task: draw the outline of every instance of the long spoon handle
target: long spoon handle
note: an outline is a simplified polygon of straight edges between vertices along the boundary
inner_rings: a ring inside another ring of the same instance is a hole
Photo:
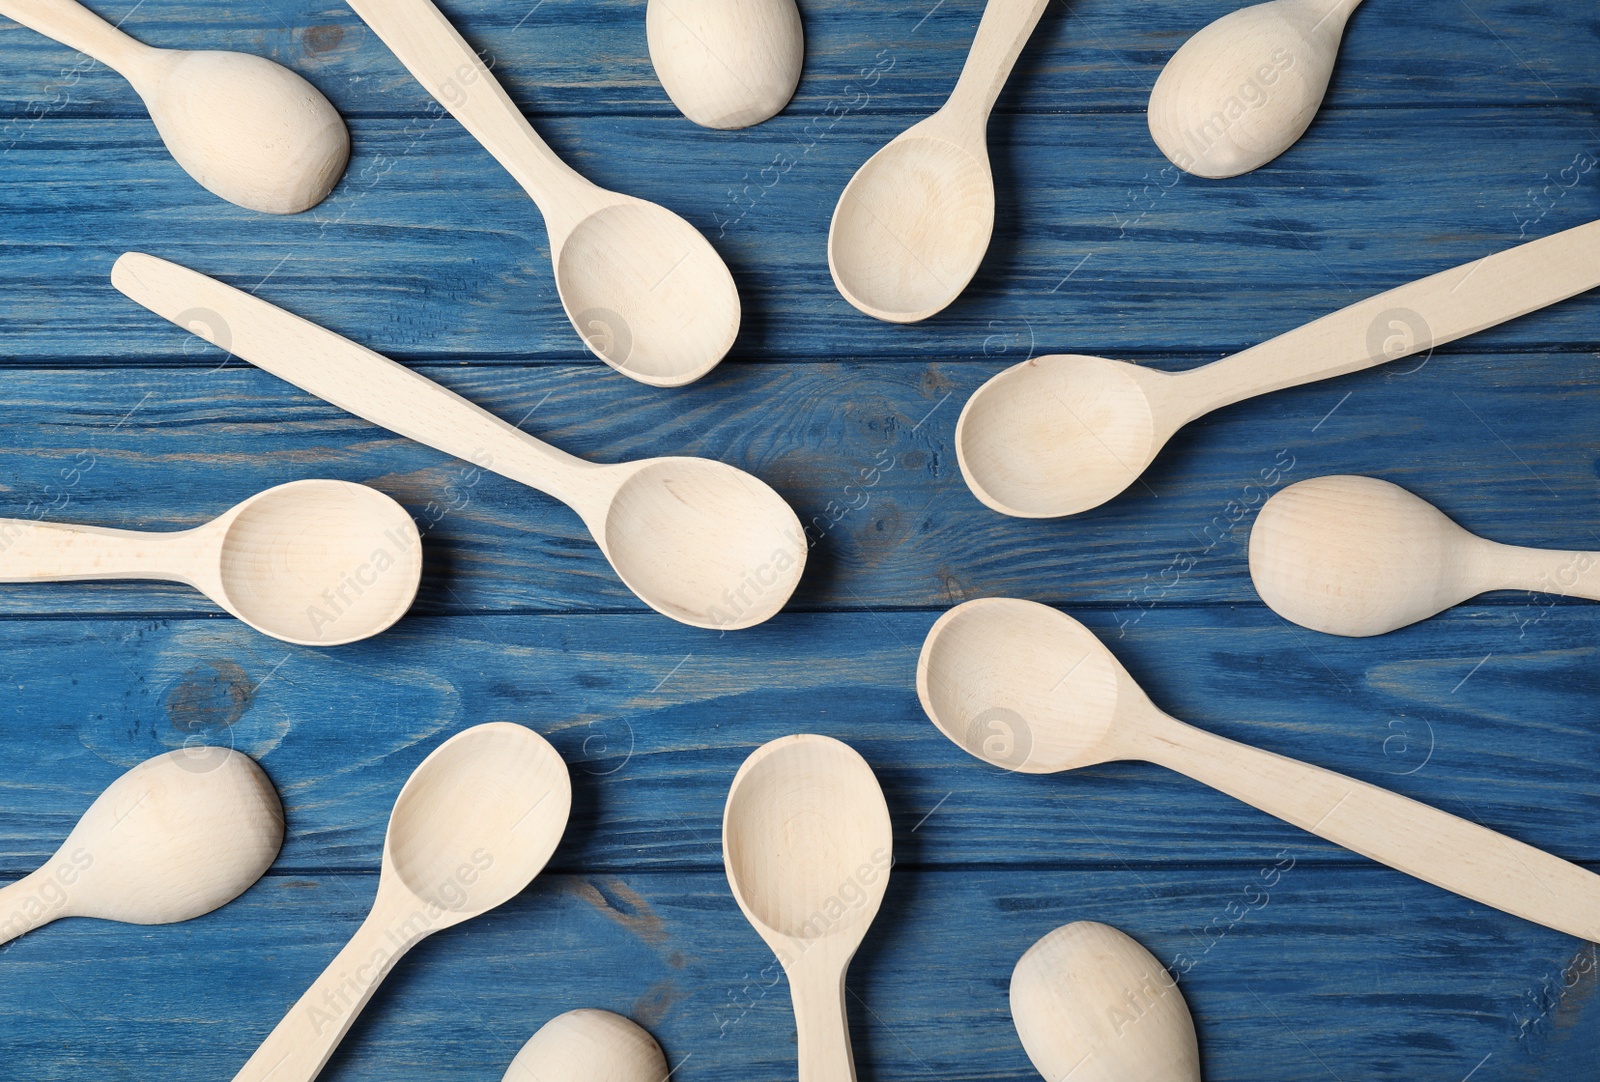
[[[1050,0],[988,0],[975,37],[957,84],[946,106],[950,113],[982,122],[986,120],[998,96],[1047,5]]]
[[[0,582],[30,582],[140,578],[191,583],[184,570],[203,564],[211,548],[188,531],[164,534],[28,520],[0,519]]]
[[[410,933],[382,903],[381,892],[378,904],[345,947],[289,1011],[235,1077],[234,1082],[310,1082],[317,1077],[380,984],[398,962],[421,937]]]
[[[126,253],[113,265],[112,282],[125,295],[159,315],[329,403],[380,426],[540,490],[573,506],[594,483],[578,484],[578,477],[601,469],[526,434],[424,376],[336,334],[255,297],[182,266],[141,253]]]
[[[572,194],[593,190],[593,185],[564,163],[534,130],[474,50],[430,0],[347,0],[349,5],[377,35],[413,75],[519,183],[537,203],[552,234],[565,235],[582,216],[572,204]]]
[[[1152,723],[1134,738],[1138,756],[1179,772],[1327,840],[1464,897],[1587,940],[1600,941],[1600,876],[1545,852],[1409,798],[1336,773],[1199,730],[1164,715],[1142,719]]]
[[[138,42],[73,0],[0,0],[0,14],[83,53],[115,70],[122,71],[124,66],[135,65],[155,50]]]
[[[855,1082],[856,1077],[845,1002],[845,969],[834,971],[827,966],[825,958],[813,966],[802,956],[788,971],[792,1002],[796,1019],[798,1071],[799,1082]]]
[[[1361,370],[1417,353],[1475,333],[1600,286],[1600,222],[1592,222],[1493,254],[1477,261],[1447,270],[1354,304],[1259,345],[1177,376],[1192,403],[1189,419],[1253,396]]]

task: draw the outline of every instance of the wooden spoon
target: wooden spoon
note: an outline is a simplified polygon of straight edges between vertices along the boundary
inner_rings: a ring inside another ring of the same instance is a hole
[[[730,272],[707,240],[688,222],[658,205],[597,187],[562,162],[535,132],[475,52],[430,0],[347,0],[350,5],[432,95],[509,171],[539,206],[548,233],[558,292],[568,317],[593,353],[625,375],[652,386],[677,386],[691,382],[712,369],[732,347],[740,322],[740,302]]]
[[[937,620],[924,644],[918,667],[918,692],[924,709],[940,730],[970,753],[997,766],[1028,773],[1050,773],[1117,760],[1144,760],[1175,770],[1334,843],[1460,895],[1581,938],[1600,942],[1600,876],[1522,843],[1386,790],[1190,727],[1158,710],[1100,641],[1076,620],[1045,606],[1013,599],[983,599],[959,605]]]
[[[985,137],[989,114],[1022,49],[1046,7],[1048,0],[989,0],[960,78],[946,105],[881,148],[856,173],[840,196],[830,227],[828,250],[833,281],[844,298],[864,313],[882,320],[904,323],[923,320],[945,308],[965,289],[980,265],[991,239],[996,199]]]
[[[1098,357],[1063,355],[1035,358],[1001,372],[979,388],[965,406],[956,430],[957,455],[965,481],[980,501],[1003,514],[1029,518],[1059,517],[1088,510],[1112,498],[1135,481],[1177,429],[1206,413],[1261,394],[1365,369],[1473,334],[1600,285],[1600,222],[1592,222],[1444,271],[1358,303],[1220,361],[1176,374]]]
[[[37,871],[0,890],[0,945],[58,918],[76,916],[147,925],[182,922],[204,915],[234,900],[260,879],[279,854],[284,832],[281,803],[268,777],[250,757],[227,748],[199,746],[182,748],[146,760],[117,779],[91,805],[55,855]]]
[[[420,535],[409,513],[390,497],[363,485],[333,480],[305,480],[277,486],[252,496],[205,525],[186,530],[158,533],[15,519],[0,519],[0,582],[142,579],[180,582],[199,590],[226,611],[261,633],[294,644],[328,646],[350,643],[385,631],[411,607],[421,576]]]
[[[853,1082],[855,1074],[844,995],[846,970],[880,906],[892,861],[892,830],[886,803],[872,770],[856,751],[839,741],[816,735],[793,735],[764,744],[744,762],[733,781],[725,809],[723,832],[724,864],[739,908],[779,959],[789,981],[797,1027],[800,1082]]]
[[[492,910],[523,891],[545,866],[565,831],[572,792],[566,766],[557,752],[536,732],[514,723],[490,723],[469,728],[441,744],[417,767],[398,796],[386,834],[377,893],[372,911],[350,941],[277,1026],[235,1078],[235,1082],[304,1082],[316,1078],[380,983],[410,949],[430,935]]]
[[[723,462],[676,456],[602,466],[581,460],[525,434],[423,376],[316,325],[198,273],[148,255],[127,252],[113,266],[112,281],[124,294],[160,315],[305,390],[364,419],[535,488],[565,502],[578,513],[625,584],[655,611],[690,625],[731,631],[760,623],[779,611],[797,586],[808,545],[795,512],[765,483]]]
[[[161,138],[180,166],[205,188],[224,199],[249,209],[276,214],[296,214],[322,202],[343,175],[350,151],[349,132],[333,106],[303,77],[262,57],[234,52],[157,49],[138,42],[72,0],[0,0],[0,13],[85,54],[122,74],[143,99]]]
[[[1347,21],[1362,0],[1273,0],[1235,11],[1211,23],[1187,41],[1169,60],[1153,88],[1147,112],[1153,139],[1171,162],[1190,173],[1207,178],[1226,178],[1249,172],[1277,157],[1295,143],[1308,128],[1324,98]]]
[[[502,1082],[667,1082],[669,1075],[665,1056],[651,1035],[629,1019],[604,1010],[581,1009],[564,1013],[550,1020],[523,1046],[504,1075]]]
[[[671,100],[692,122],[713,129],[737,129],[761,123],[781,111],[794,94],[803,66],[805,39],[796,0],[649,0],[646,19],[648,48],[656,72]]]
[[[1260,512],[1250,536],[1249,559],[1253,581],[1264,602],[1285,619],[1320,632],[1357,637],[1383,634],[1427,618],[1479,594],[1498,589],[1516,589],[1600,600],[1600,582],[1588,574],[1600,560],[1600,554],[1516,547],[1495,543],[1467,532],[1426,501],[1387,481],[1362,476],[1325,476],[1293,484],[1270,498]]]
[[[1154,956],[1126,934],[1103,923],[1077,922],[1053,930],[1030,947],[1015,966],[1010,985],[1011,1012],[1021,1043],[1039,1073],[1051,1082],[1200,1082],[1199,1054],[1193,1021],[1176,981]]]

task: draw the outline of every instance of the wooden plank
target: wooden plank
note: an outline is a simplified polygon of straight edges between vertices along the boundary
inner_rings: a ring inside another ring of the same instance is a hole
[[[1588,77],[1595,30],[1556,6],[1477,0],[1467,9],[1452,0],[1414,0],[1362,10],[1349,27],[1329,108],[1401,105],[1595,103],[1595,89]],[[488,0],[448,0],[442,5],[472,42],[493,58],[495,71],[530,114],[643,112],[676,117],[649,64],[644,31],[644,0],[548,0],[509,5]],[[311,78],[348,115],[418,115],[430,101],[351,11],[333,0],[267,0],[219,5],[196,0],[91,0],[93,9],[149,42],[177,48],[239,49],[269,56]],[[943,4],[818,0],[804,5],[808,61],[792,112],[816,112],[832,101],[871,97],[870,109],[937,109],[953,84],[978,22],[982,0],[948,0]],[[1189,35],[1238,5],[1225,0],[1172,0],[1153,11],[1107,0],[1074,0],[1047,11],[1000,105],[1001,111],[1141,110],[1165,60]],[[0,90],[0,106],[25,118],[43,107],[52,115],[135,115],[139,105],[124,82],[100,66],[82,66],[73,52],[8,23],[0,33],[0,57],[12,76]],[[895,62],[868,83],[860,74],[887,60]]]
[[[782,117],[730,143],[668,118],[602,117],[550,122],[550,140],[598,182],[671,206],[711,236],[739,280],[746,318],[732,358],[769,364],[794,358],[919,360],[1062,352],[1128,357],[1178,355],[1193,364],[1249,345],[1392,286],[1600,216],[1600,149],[1590,108],[1356,110],[1335,115],[1280,161],[1236,183],[1204,182],[1166,170],[1137,113],[1014,116],[995,122],[999,223],[986,263],[964,298],[938,317],[912,327],[879,323],[851,309],[833,288],[826,264],[826,227],[838,195],[857,166],[912,118],[854,114],[808,128],[809,117]],[[355,122],[356,156],[344,184],[319,209],[286,219],[243,211],[197,190],[141,121],[52,119],[4,155],[0,231],[12,276],[0,297],[1,360],[72,364],[159,358],[209,364],[202,346],[109,288],[109,266],[123,250],[147,250],[219,276],[402,359],[522,361],[588,357],[557,303],[542,224],[526,196],[452,120],[424,130],[397,119]],[[1478,348],[1560,350],[1594,348],[1600,298],[1589,295],[1481,336]],[[1414,171],[1403,185],[1389,182],[1395,147],[1444,167]]]
[[[1480,534],[1508,543],[1600,549],[1592,512],[1600,487],[1600,368],[1591,354],[1447,354],[1282,393],[1231,409],[1186,429],[1132,490],[1089,514],[1046,522],[1007,519],[980,506],[960,481],[952,437],[962,403],[1001,363],[728,365],[703,383],[668,394],[612,377],[596,364],[557,366],[426,366],[424,371],[475,402],[572,452],[601,461],[687,453],[722,458],[763,477],[792,502],[812,536],[811,565],[793,604],[799,610],[940,607],[974,596],[999,594],[1110,608],[1129,622],[1151,608],[1183,603],[1259,605],[1247,573],[1246,544],[1255,512],[1271,492],[1302,478],[1337,472],[1372,473],[1405,484]],[[297,478],[327,476],[370,483],[403,502],[426,530],[427,559],[419,613],[644,610],[615,577],[573,513],[546,497],[359,421],[235,360],[226,366],[12,369],[0,397],[7,423],[0,447],[0,516],[78,521],[123,528],[170,529],[197,525],[258,490]],[[0,587],[0,613],[177,615],[215,610],[191,590],[158,584],[92,583]],[[1549,598],[1503,592],[1473,605],[1511,621],[1543,610]]]
[[[1040,934],[1075,919],[1097,919],[1122,927],[1183,974],[1180,984],[1199,1029],[1206,1078],[1237,1082],[1310,1082],[1327,1078],[1386,1080],[1463,1077],[1481,1062],[1489,1079],[1592,1078],[1597,962],[1593,946],[1455,903],[1443,894],[1364,870],[1303,867],[1270,850],[1239,867],[1140,871],[1138,884],[1117,873],[1014,868],[976,875],[896,867],[883,910],[850,971],[848,1006],[861,1078],[1036,1080],[1011,1026],[1005,991],[1014,961]],[[328,1069],[337,1079],[497,1078],[527,1035],[556,1013],[584,1005],[626,1012],[650,1027],[683,1076],[708,1080],[793,1077],[794,1035],[787,988],[766,949],[737,911],[720,872],[550,877],[498,911],[423,943],[380,990]],[[231,906],[187,925],[145,929],[66,921],[19,940],[1,954],[0,1009],[9,1018],[5,1065],[14,1078],[229,1077],[354,930],[371,902],[373,877],[274,876]]]
[[[1143,764],[1111,764],[1060,777],[1011,775],[980,764],[948,741],[924,718],[911,687],[916,655],[935,613],[785,615],[749,633],[719,637],[646,616],[459,617],[406,620],[386,636],[334,651],[292,647],[259,637],[232,620],[5,620],[6,680],[0,691],[7,750],[0,786],[0,870],[20,874],[43,863],[99,791],[133,763],[185,742],[222,743],[258,756],[284,796],[290,833],[279,867],[299,873],[370,869],[396,792],[419,760],[452,732],[479,722],[511,719],[545,732],[574,768],[574,828],[556,859],[559,867],[623,869],[719,866],[721,809],[736,768],[757,745],[797,730],[836,736],[858,748],[879,773],[906,857],[922,864],[1157,867],[1176,861],[1249,861],[1264,847],[1289,847],[1308,860],[1360,863],[1359,859],[1187,780]],[[1519,631],[1508,615],[1463,611],[1381,640],[1340,640],[1291,629],[1262,608],[1158,609],[1119,637],[1114,612],[1074,610],[1104,637],[1158,705],[1199,726],[1405,793],[1574,860],[1600,860],[1592,819],[1592,764],[1600,751],[1600,610],[1560,606]]]

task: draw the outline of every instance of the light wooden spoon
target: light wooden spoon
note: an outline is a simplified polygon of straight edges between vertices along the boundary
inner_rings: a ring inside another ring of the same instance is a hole
[[[1010,985],[1010,1009],[1021,1043],[1038,1072],[1050,1082],[1200,1082],[1199,1054],[1193,1019],[1174,978],[1153,955],[1126,934],[1103,923],[1077,922],[1053,930],[1030,947],[1015,966]]]
[[[694,123],[713,129],[738,129],[761,123],[780,112],[792,98],[802,70],[804,55],[803,27],[795,0],[649,0],[646,17],[648,49],[656,72],[670,99]]]
[[[277,1026],[235,1078],[235,1082],[308,1082],[317,1077],[381,982],[408,951],[430,935],[492,910],[519,894],[543,869],[564,833],[570,811],[571,789],[566,763],[542,737],[521,724],[493,723],[471,727],[441,744],[416,768],[398,796],[386,834],[377,893],[371,913],[350,941]]]
[[[521,1048],[501,1082],[665,1082],[670,1077],[664,1053],[649,1033],[627,1018],[604,1010],[581,1009],[564,1013],[550,1020]]]
[[[1250,533],[1249,560],[1252,579],[1263,601],[1285,619],[1323,633],[1359,637],[1383,634],[1427,618],[1479,594],[1498,589],[1516,589],[1600,600],[1600,582],[1590,573],[1600,561],[1600,553],[1525,548],[1499,544],[1467,532],[1433,506],[1391,482],[1360,476],[1324,476],[1296,483],[1275,494],[1262,508]]]
[[[667,387],[689,383],[711,370],[732,347],[740,323],[740,301],[729,270],[703,235],[687,222],[659,205],[597,187],[562,162],[535,132],[476,53],[430,0],[347,0],[350,5],[430,93],[509,171],[539,206],[548,234],[558,293],[569,318],[592,352],[623,374],[646,384]]]
[[[656,611],[689,625],[730,631],[758,624],[780,611],[798,583],[808,546],[802,527],[791,508],[764,482],[719,461],[686,457],[656,458],[602,466],[581,460],[525,434],[419,374],[275,306],[186,268],[141,253],[126,253],[113,266],[112,283],[137,303],[314,395],[367,420],[549,494],[575,509],[624,583]]]
[[[0,890],[0,944],[57,919],[76,916],[147,925],[182,922],[204,915],[234,900],[260,879],[279,854],[284,832],[282,806],[271,782],[252,758],[227,748],[201,746],[181,748],[146,760],[117,779],[91,805],[55,855],[37,871]]]
[[[161,138],[180,166],[205,188],[224,199],[249,209],[276,214],[295,214],[322,202],[343,175],[350,151],[349,132],[335,109],[313,86],[297,74],[259,56],[233,52],[158,49],[141,44],[72,0],[0,0],[0,13],[85,54],[119,72],[144,100]]]
[[[892,861],[892,829],[886,803],[871,768],[851,747],[831,738],[807,734],[784,737],[761,746],[744,762],[732,783],[724,814],[723,855],[730,886],[740,909],[778,958],[789,981],[797,1026],[799,1082],[853,1082],[855,1074],[844,995],[847,968],[880,906]]]
[[[828,252],[833,281],[846,300],[863,312],[881,320],[904,323],[924,320],[945,308],[967,287],[986,253],[992,233],[996,197],[985,137],[989,113],[1049,0],[989,0],[959,80],[946,104],[880,149],[856,173],[840,196],[830,226]]]
[[[1200,30],[1173,55],[1156,81],[1149,101],[1148,122],[1154,141],[1172,163],[1189,172],[1207,178],[1226,178],[1249,172],[1279,156],[1299,139],[1312,122],[1325,95],[1348,18],[1363,0],[1274,0],[1232,12]]]
[[[389,496],[363,485],[333,480],[307,480],[281,485],[256,494],[204,525],[187,530],[159,533],[16,519],[0,519],[0,583],[136,579],[178,582],[194,587],[232,615],[263,634],[298,645],[335,646],[384,632],[408,610],[418,589],[421,572],[420,535],[409,513]]]
[[[1118,760],[1144,760],[1175,770],[1322,838],[1464,897],[1584,939],[1600,942],[1600,876],[1532,847],[1392,792],[1193,728],[1160,711],[1096,637],[1075,620],[1046,606],[1014,599],[983,599],[959,605],[936,621],[924,645],[918,665],[918,693],[925,711],[943,733],[970,753],[994,765],[1027,773],[1051,773]]]
[[[1029,518],[1059,517],[1088,510],[1114,497],[1136,480],[1176,430],[1206,413],[1261,394],[1358,371],[1438,346],[1600,286],[1600,222],[1591,222],[1442,272],[1357,303],[1218,362],[1175,374],[1099,357],[1062,355],[1036,358],[1002,371],[977,390],[965,406],[956,429],[957,455],[965,481],[980,501],[1003,514]]]

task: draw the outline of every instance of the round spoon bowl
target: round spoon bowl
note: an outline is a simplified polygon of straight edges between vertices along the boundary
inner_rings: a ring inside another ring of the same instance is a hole
[[[887,876],[876,877],[876,890],[862,883],[863,866],[885,872],[892,847],[892,830],[886,803],[870,766],[848,745],[824,736],[796,735],[773,741],[752,755],[736,775],[726,805],[724,835],[725,861],[732,889],[748,916],[770,931],[795,940],[810,941],[825,937],[860,938],[875,917]]]
[[[514,1059],[501,1082],[665,1082],[669,1074],[665,1056],[650,1034],[627,1018],[604,1010],[578,1009],[554,1017],[529,1039]]]
[[[307,480],[269,488],[241,505],[227,524],[221,543],[220,576],[224,597],[217,599],[239,618],[263,633],[300,645],[339,645],[368,637],[389,628],[412,605],[421,576],[421,538],[408,512],[391,498],[368,487],[341,481]]]
[[[1230,178],[1253,170],[1281,155],[1302,136],[1316,115],[1328,87],[1346,20],[1355,5],[1342,0],[1275,0],[1230,12],[1196,33],[1168,61],[1152,90],[1147,117],[1152,137],[1169,160],[1190,173],[1207,178]]]
[[[1299,482],[1278,492],[1263,506],[1251,531],[1248,556],[1252,580],[1263,601],[1286,620],[1323,633],[1360,637],[1382,634],[1427,618],[1480,592],[1470,571],[1472,555],[1486,545],[1430,504],[1391,482],[1363,476],[1325,476]]]
[[[548,861],[565,830],[571,803],[570,777],[561,756],[538,734],[520,724],[494,723],[470,728],[438,747],[414,772],[398,797],[387,832],[384,864],[413,895],[440,908],[451,922],[459,922],[499,906],[522,891]]]
[[[236,205],[267,213],[293,215],[318,204],[331,192],[345,170],[350,151],[349,132],[336,110],[313,86],[297,74],[262,57],[235,52],[160,50],[136,85],[165,144],[177,162],[202,186]]]
[[[630,199],[604,207],[583,219],[561,243],[555,266],[557,289],[569,318],[589,347],[603,361],[642,383],[664,387],[688,384],[711,370],[732,347],[740,324],[741,308],[737,290],[727,267],[703,235],[682,218],[655,204]]]
[[[836,287],[853,306],[876,318],[893,322],[914,322],[930,317],[953,301],[974,276],[987,250],[993,227],[995,196],[987,154],[980,142],[979,153],[934,134],[921,134],[911,129],[881,149],[859,169],[840,197],[829,229],[829,264]]]
[[[1150,952],[1119,930],[1100,923],[1078,922],[1054,930],[1035,943],[1018,962],[1011,978],[1010,1003],[1014,1024],[1030,1060],[1045,1079],[1078,1082],[1200,1082],[1198,1045],[1192,1017],[1173,977]]]
[[[974,756],[1002,769],[1027,773],[1051,773],[1107,761],[1106,746],[1126,677],[1119,663],[1091,632],[1069,617],[1046,606],[1021,600],[993,598],[963,603],[944,614],[930,630],[918,661],[918,694],[926,714],[947,737]]]
[[[694,626],[730,631],[755,625],[778,613],[794,591],[804,567],[807,546],[800,523],[789,505],[766,484],[719,461],[693,458],[661,458],[634,467],[609,504],[602,531],[603,547],[622,581],[656,611]]]
[[[714,129],[737,129],[760,123],[779,113],[792,97],[800,77],[804,54],[803,28],[795,0],[649,0],[646,16],[647,40],[653,66],[672,102],[694,123]]]
[[[60,850],[76,861],[89,861],[74,889],[81,915],[142,925],[182,922],[209,913],[236,898],[260,879],[281,851],[284,820],[279,796],[261,768],[248,756],[230,749],[209,746],[178,749],[145,761],[118,778],[88,809]]]
[[[956,451],[964,479],[978,499],[992,509],[1014,517],[1040,518],[1070,515],[1098,506],[1127,488],[1151,462],[1170,433],[1159,430],[1149,393],[1153,380],[1164,378],[1163,373],[1122,362],[1087,356],[1061,355],[1037,358],[1000,372],[976,391],[963,409],[956,431]]]

